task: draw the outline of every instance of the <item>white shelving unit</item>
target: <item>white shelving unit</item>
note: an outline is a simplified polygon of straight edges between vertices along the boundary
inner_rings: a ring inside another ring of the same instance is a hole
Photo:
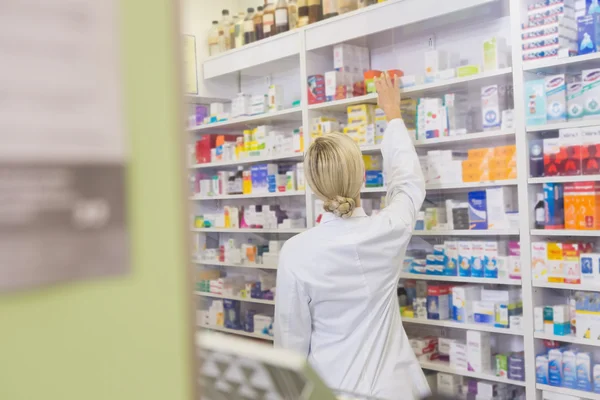
[[[443,327],[467,330],[473,330],[478,331],[512,335],[523,336],[523,331],[517,331],[505,328],[500,328],[485,324],[471,323],[459,323],[454,321],[444,320],[436,320],[412,318],[403,317],[402,319],[403,323],[408,323]]]
[[[276,270],[278,265],[256,264],[240,264],[212,261],[196,259],[191,260],[194,264],[211,266],[228,267],[242,268],[261,269],[265,269]]]
[[[526,386],[526,382],[514,380],[512,380],[494,375],[492,372],[486,373],[479,373],[466,370],[451,368],[448,363],[438,361],[434,361],[426,362],[420,362],[421,366],[425,369],[473,378],[489,381],[496,382],[505,383],[517,386]]]
[[[236,330],[218,326],[208,325],[210,326],[198,326],[202,329],[207,329],[212,331],[219,332],[227,333],[235,335],[268,341],[273,341],[274,339],[273,337],[262,334],[253,333],[249,332],[246,332],[242,330]]]
[[[199,196],[198,195],[190,197],[190,200],[202,201],[211,200],[221,200],[244,199],[269,198],[276,197],[305,196],[305,191],[284,191],[286,192],[264,193],[252,194],[230,195]]]
[[[449,282],[462,283],[479,284],[502,285],[512,285],[521,286],[522,282],[521,279],[503,279],[481,278],[436,275],[426,274],[416,274],[403,272],[400,276],[401,279],[426,280],[430,281]]]
[[[597,342],[533,333],[533,308],[543,304],[546,294],[578,290],[599,292],[600,288],[586,284],[572,285],[532,281],[530,242],[554,237],[599,238],[600,231],[534,230],[531,213],[535,200],[534,185],[552,182],[600,181],[600,175],[568,177],[529,178],[528,140],[559,129],[600,125],[600,119],[526,127],[523,103],[525,81],[532,76],[575,71],[579,69],[600,67],[600,54],[523,63],[521,56],[521,24],[526,15],[525,0],[389,0],[383,3],[330,19],[209,58],[203,62],[204,79],[220,81],[227,78],[239,91],[248,90],[243,79],[259,79],[293,70],[299,77],[285,75],[286,89],[301,97],[301,106],[269,114],[242,118],[188,129],[188,135],[195,138],[203,134],[228,133],[267,123],[276,125],[290,123],[303,126],[305,148],[309,146],[311,118],[345,112],[349,105],[378,103],[375,94],[317,104],[308,105],[306,77],[332,70],[331,56],[333,45],[340,43],[368,45],[371,49],[371,64],[374,69],[406,68],[405,74],[416,74],[414,65],[421,65],[426,41],[435,32],[438,47],[462,52],[481,45],[481,41],[497,35],[504,36],[511,45],[512,66],[467,77],[449,79],[402,89],[402,97],[436,96],[445,92],[466,89],[475,92],[487,84],[508,83],[514,87],[514,127],[508,130],[478,131],[470,134],[417,141],[415,146],[420,154],[437,149],[462,149],[516,143],[518,179],[494,181],[427,185],[428,194],[435,196],[455,194],[464,196],[466,192],[500,186],[517,192],[520,214],[518,229],[484,231],[480,230],[414,231],[417,240],[440,241],[454,237],[464,240],[470,237],[483,241],[495,236],[503,240],[519,240],[521,249],[522,278],[515,280],[437,276],[402,273],[400,278],[455,283],[515,286],[521,287],[523,300],[523,332],[475,324],[462,324],[450,321],[415,320],[403,318],[407,325],[418,324],[444,328],[460,335],[467,329],[484,331],[521,342],[525,356],[526,381],[513,381],[493,374],[456,370],[441,362],[422,362],[424,369],[525,387],[528,400],[540,400],[541,389],[591,399],[600,399],[600,395],[562,388],[536,384],[535,356],[541,348],[541,339],[551,339],[584,346],[598,347]],[[307,229],[313,228],[316,213],[313,194],[308,186],[304,192],[241,196],[192,197],[193,204],[211,204],[204,200],[233,200],[270,198],[285,201],[304,199]],[[277,156],[249,158],[238,161],[190,165],[191,170],[214,170],[265,162],[302,161],[302,153]],[[205,234],[280,235],[284,238],[301,233],[306,229],[227,229],[195,228],[193,232]],[[193,261],[199,265],[259,269],[276,269],[276,266],[248,265]],[[381,151],[380,144],[361,147],[363,154],[375,154]],[[385,194],[385,187],[363,189],[362,194]],[[244,333],[212,328],[229,333],[248,336]],[[408,51],[397,47],[402,40]],[[220,298],[203,292],[202,297]],[[471,63],[480,63],[481,59],[472,59]],[[253,299],[238,299],[247,302]]]
[[[273,305],[276,303],[272,300],[267,300],[235,296],[229,296],[206,292],[196,291],[195,294],[202,297],[206,297],[222,299],[235,300],[243,302],[261,304],[269,305]]]
[[[536,386],[539,390],[543,390],[560,394],[577,397],[585,399],[600,400],[600,394],[578,390],[571,389],[542,384],[536,384]]]
[[[563,336],[536,332],[535,331],[534,336],[537,339],[543,339],[563,342],[568,343],[600,347],[600,340],[595,340],[578,338],[572,335]]]

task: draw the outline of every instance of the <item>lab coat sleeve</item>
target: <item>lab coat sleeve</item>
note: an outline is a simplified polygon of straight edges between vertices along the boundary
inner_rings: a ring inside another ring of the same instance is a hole
[[[312,326],[309,304],[310,299],[306,294],[301,283],[285,265],[286,256],[284,247],[281,254],[277,277],[276,292],[275,319],[274,324],[275,346],[281,348],[291,349],[308,358],[310,348],[310,341]]]
[[[417,216],[425,197],[425,182],[417,154],[404,123],[402,119],[393,119],[387,126],[382,143],[383,165],[386,183],[388,187],[385,212],[391,219],[393,223],[408,225],[412,230]]]

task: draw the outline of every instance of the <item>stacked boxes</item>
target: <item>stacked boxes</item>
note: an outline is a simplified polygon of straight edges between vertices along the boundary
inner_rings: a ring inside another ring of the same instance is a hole
[[[347,111],[348,124],[344,129],[344,134],[349,136],[359,145],[375,145],[375,105],[367,104],[348,106]]]
[[[308,104],[315,104],[322,103],[326,101],[325,78],[323,75],[313,75],[308,77],[307,81],[308,99]]]
[[[554,58],[561,56],[568,56],[573,54],[577,54],[577,25],[575,21],[575,13],[572,0],[541,0],[529,5],[527,12],[527,22],[522,25],[522,52],[524,61]]]
[[[499,130],[502,124],[502,111],[507,109],[512,99],[512,87],[503,85],[489,85],[481,88],[481,104],[483,129],[484,131],[491,130]]]
[[[516,145],[509,145],[493,148],[486,148],[470,149],[468,152],[468,159],[462,162],[462,178],[463,182],[480,182],[513,179],[517,178],[516,155]]]
[[[578,284],[584,281],[589,284],[600,283],[600,256],[593,252],[593,247],[591,243],[583,242],[532,242],[532,271],[534,280],[562,283]]]
[[[462,168],[462,162],[465,158],[465,154],[463,152],[459,152],[448,150],[435,150],[431,151],[428,151],[426,161],[426,172],[427,170],[426,180],[427,184],[431,185],[440,184],[455,183],[460,182],[460,177],[464,175]]]

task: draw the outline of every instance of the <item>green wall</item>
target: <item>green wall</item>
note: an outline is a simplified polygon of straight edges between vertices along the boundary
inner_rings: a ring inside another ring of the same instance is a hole
[[[122,12],[125,100],[129,139],[132,156],[129,173],[129,212],[132,243],[132,272],[129,276],[59,286],[38,290],[0,296],[0,400],[94,400],[99,399],[192,400],[192,285],[188,275],[185,228],[184,169],[182,138],[179,84],[177,75],[178,38],[175,13],[176,2],[169,0],[123,0],[121,4]]]

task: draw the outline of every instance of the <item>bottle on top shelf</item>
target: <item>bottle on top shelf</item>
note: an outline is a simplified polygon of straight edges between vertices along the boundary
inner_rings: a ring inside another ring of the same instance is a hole
[[[238,15],[238,19],[235,25],[235,48],[240,48],[245,44],[244,41],[244,29],[245,15],[242,11]]]
[[[358,7],[358,3],[361,1],[353,0],[338,0],[338,5],[339,13],[342,14],[356,10]]]
[[[239,16],[238,15],[234,15],[232,19],[231,23],[229,27],[229,41],[230,49],[232,49],[236,48],[236,27],[239,20]]]
[[[256,41],[256,34],[254,24],[254,8],[248,8],[247,11],[248,12],[244,20],[244,26],[243,24],[244,32],[244,44],[252,43]]]
[[[338,0],[323,0],[322,2],[323,14],[323,19],[326,19],[334,17],[338,15],[339,15],[338,4]]]
[[[289,31],[290,27],[289,28],[288,5],[286,0],[278,0],[275,12],[275,20],[276,34],[277,34]]]
[[[267,38],[276,35],[275,24],[275,0],[269,0],[266,6],[263,11],[263,27],[264,37]]]
[[[321,0],[308,0],[308,10],[309,24],[311,24],[319,21],[322,20],[323,12],[322,7]]]
[[[212,24],[210,31],[209,29],[208,39],[209,53],[211,56],[219,54],[220,50],[219,43],[219,25],[218,21],[213,21]]]
[[[263,7],[261,6],[257,6],[257,11],[254,15],[254,19],[253,21],[256,39],[257,40],[261,40],[264,38],[263,25]]]
[[[308,4],[307,0],[298,0],[298,20],[297,27],[301,27],[305,26],[309,24],[309,13]]]
[[[232,23],[228,10],[225,8],[222,12],[222,19],[219,25],[219,46],[221,53],[231,49],[230,34],[230,27]]]
[[[298,27],[298,4],[297,0],[289,0],[288,3],[288,11],[289,25],[289,29],[292,30]]]

